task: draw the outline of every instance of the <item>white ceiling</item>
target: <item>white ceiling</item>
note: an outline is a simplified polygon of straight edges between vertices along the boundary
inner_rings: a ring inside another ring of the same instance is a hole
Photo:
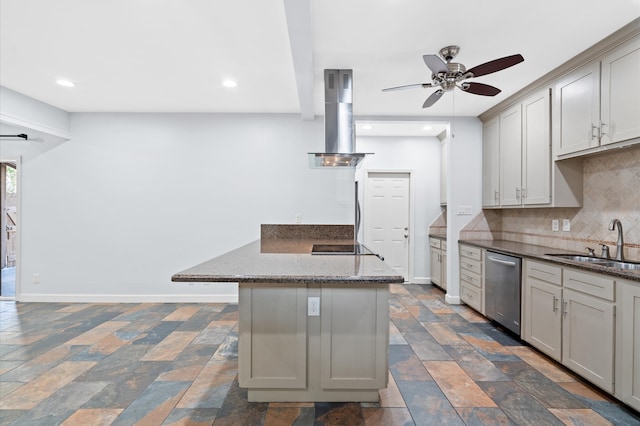
[[[640,0],[463,0],[445,3],[429,0],[239,0],[223,1],[201,0],[1,0],[0,5],[0,85],[69,111],[301,113],[323,115],[323,69],[328,68],[354,69],[354,115],[363,117],[374,116],[395,117],[476,116],[639,16]],[[474,80],[502,88],[502,93],[492,98],[454,91],[446,94],[431,109],[420,108],[434,88],[382,93],[382,88],[429,81],[430,73],[422,60],[422,54],[433,54],[451,43],[462,47],[456,60],[470,67],[501,57],[521,53],[526,61],[511,68]],[[77,86],[65,89],[54,82],[61,77],[72,80]],[[234,78],[239,85],[231,90],[220,84],[224,78]]]

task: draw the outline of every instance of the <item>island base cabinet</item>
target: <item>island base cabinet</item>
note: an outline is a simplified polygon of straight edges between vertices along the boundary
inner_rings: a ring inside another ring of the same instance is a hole
[[[565,288],[563,296],[564,300],[563,341],[563,364],[608,392],[613,393],[614,351],[614,304]]]
[[[343,284],[309,284],[302,286],[240,283],[239,300],[239,385],[248,389],[248,399],[252,402],[336,402],[340,401],[375,402],[379,399],[378,390],[386,387],[388,378],[388,343],[389,339],[388,284],[358,284],[356,288]],[[320,301],[320,316],[309,316],[307,310],[307,297],[318,297]]]
[[[619,304],[616,318],[617,322],[617,336],[616,383],[615,396],[630,406],[640,411],[640,284],[618,280],[617,287]]]

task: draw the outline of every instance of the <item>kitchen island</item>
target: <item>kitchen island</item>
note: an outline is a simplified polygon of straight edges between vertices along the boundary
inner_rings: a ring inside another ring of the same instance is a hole
[[[353,244],[353,227],[344,225],[262,225],[261,239],[235,250],[174,275],[172,282],[237,282],[239,286],[239,385],[248,389],[248,401],[287,401],[310,402],[335,401],[373,402],[378,400],[378,390],[387,386],[389,325],[388,307],[389,283],[403,283],[404,278],[375,255],[311,255],[313,244]]]

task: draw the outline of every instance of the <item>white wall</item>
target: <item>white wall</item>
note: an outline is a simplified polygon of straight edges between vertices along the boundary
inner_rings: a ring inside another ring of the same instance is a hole
[[[356,175],[363,189],[367,170],[394,170],[411,171],[411,195],[414,205],[412,229],[411,236],[413,240],[413,255],[411,261],[413,265],[413,274],[410,278],[411,282],[418,283],[427,283],[430,276],[428,241],[429,225],[441,214],[440,201],[440,141],[435,137],[357,137],[357,152],[372,152],[376,154],[366,157],[361,168],[357,170]]]
[[[303,122],[298,115],[202,114],[147,114],[71,113],[71,140],[52,148],[44,142],[39,152],[29,151],[22,161],[22,279],[19,300],[126,301],[235,300],[237,291],[236,285],[170,283],[172,274],[259,238],[260,223],[292,223],[296,213],[302,214],[303,223],[353,223],[353,170],[309,170],[306,152],[324,150],[322,118]],[[40,284],[32,284],[32,276],[40,273]]]

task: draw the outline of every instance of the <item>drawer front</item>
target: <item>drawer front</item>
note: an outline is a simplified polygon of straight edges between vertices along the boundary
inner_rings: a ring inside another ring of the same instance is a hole
[[[479,261],[461,257],[460,259],[460,263],[461,269],[464,269],[471,272],[478,274],[482,274],[482,263]]]
[[[480,312],[482,311],[481,292],[478,288],[468,284],[464,282],[461,282],[461,300],[471,307]]]
[[[526,276],[530,277],[559,286],[562,284],[562,268],[554,265],[529,260],[525,260],[525,272]]]
[[[429,241],[431,247],[436,248],[441,248],[441,240],[433,238],[430,238]]]
[[[460,279],[466,283],[470,284],[480,289],[482,288],[482,280],[481,275],[471,272],[465,269],[461,269],[460,272]]]
[[[481,259],[482,252],[481,248],[464,245],[460,245],[460,256],[480,261]]]
[[[603,275],[590,273],[567,268],[565,268],[563,275],[563,286],[570,289],[611,301],[615,301],[614,278]]]

